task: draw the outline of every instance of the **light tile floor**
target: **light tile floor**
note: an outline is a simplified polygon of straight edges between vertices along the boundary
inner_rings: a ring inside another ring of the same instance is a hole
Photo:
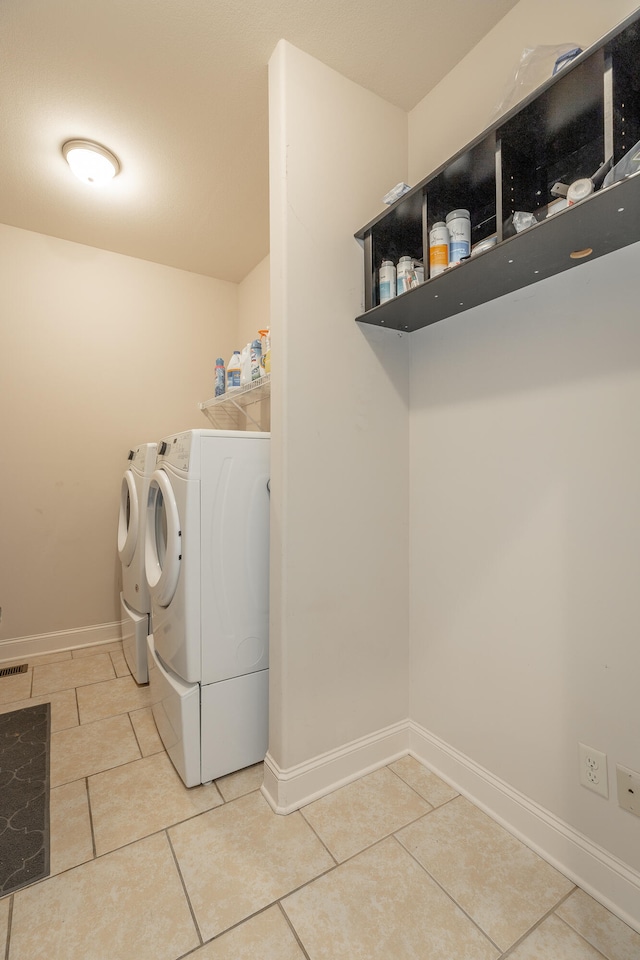
[[[255,960],[577,960],[640,960],[640,936],[411,757],[405,757],[285,817],[275,816],[260,793],[261,764],[188,791],[181,783],[159,741],[148,703],[148,690],[137,686],[124,668],[120,643],[30,660],[29,674],[0,679],[0,713],[48,699],[52,704],[51,771],[51,876],[0,900],[0,958],[15,960]]]

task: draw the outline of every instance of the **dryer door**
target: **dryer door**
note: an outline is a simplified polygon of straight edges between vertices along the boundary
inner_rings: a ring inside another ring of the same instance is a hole
[[[122,479],[118,527],[118,551],[121,562],[125,567],[130,565],[135,551],[138,533],[139,507],[134,477],[132,472],[129,468],[125,473]]]
[[[145,574],[152,597],[160,606],[167,607],[172,600],[178,583],[181,560],[181,526],[174,493],[169,479],[165,471],[160,469],[155,471],[150,479],[148,495],[145,540]]]

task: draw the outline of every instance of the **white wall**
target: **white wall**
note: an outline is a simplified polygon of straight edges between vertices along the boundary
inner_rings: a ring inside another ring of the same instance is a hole
[[[260,329],[268,328],[270,323],[270,287],[269,283],[270,267],[270,259],[268,255],[244,278],[238,286],[237,348],[241,349],[247,342],[256,338]],[[229,359],[225,356],[225,363]]]
[[[380,197],[406,174],[406,115],[282,40],[270,61],[271,319],[273,352],[271,673],[270,760],[284,771],[407,716],[408,628],[408,493],[407,338],[373,328],[360,329],[353,319],[361,311],[363,255],[352,234],[380,209]]]
[[[209,425],[197,403],[213,395],[215,357],[232,351],[237,317],[237,285],[3,225],[0,225],[0,329],[2,437],[0,604],[3,608],[0,641],[119,620],[119,566],[115,541],[121,477],[130,446],[160,438],[176,430]]]
[[[424,729],[638,872],[640,868],[639,820],[616,806],[615,763],[640,770],[637,706],[640,655],[637,586],[639,579],[640,454],[635,440],[640,396],[640,329],[636,321],[640,244],[412,334],[411,375],[411,718]],[[525,0],[410,115],[410,167],[416,180],[478,133],[495,100],[495,84],[481,82],[480,64],[514,62],[523,46],[552,39],[592,41],[632,10],[634,3],[547,3]],[[578,785],[578,740],[609,754],[609,801]],[[616,905],[640,923],[637,903]]]

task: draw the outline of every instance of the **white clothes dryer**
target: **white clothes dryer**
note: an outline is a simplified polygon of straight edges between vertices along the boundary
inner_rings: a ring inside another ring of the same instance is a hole
[[[160,442],[155,470],[149,484],[145,545],[145,571],[151,597],[152,633],[147,641],[153,716],[169,755],[187,787],[206,782],[264,759],[268,744],[269,484],[270,433],[203,430],[190,430]]]
[[[147,636],[150,632],[150,598],[144,570],[144,557],[147,496],[151,474],[155,468],[158,443],[145,443],[130,451],[127,460],[127,465],[122,478],[118,526],[118,552],[122,567],[122,591],[120,596],[123,649],[128,666],[135,680],[141,684],[148,683],[147,648]]]

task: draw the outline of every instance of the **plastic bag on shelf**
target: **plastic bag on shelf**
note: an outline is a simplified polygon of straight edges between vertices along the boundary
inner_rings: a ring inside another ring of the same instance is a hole
[[[582,48],[573,42],[559,45],[541,45],[523,50],[513,76],[505,92],[503,99],[496,105],[490,121],[490,125],[512,108],[548,79],[566,66],[582,52]]]
[[[640,172],[640,140],[623,156],[623,158],[609,170],[604,179],[603,186],[606,187],[617,181]]]
[[[383,202],[387,205],[391,205],[412,188],[404,182],[400,182],[393,187],[383,198]]]

